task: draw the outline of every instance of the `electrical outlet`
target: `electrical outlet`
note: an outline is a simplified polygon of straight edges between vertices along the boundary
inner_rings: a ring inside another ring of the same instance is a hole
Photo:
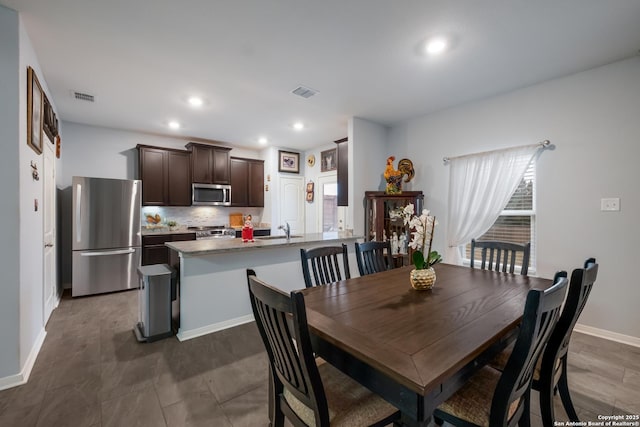
[[[620,198],[602,198],[601,201],[601,211],[620,211]]]

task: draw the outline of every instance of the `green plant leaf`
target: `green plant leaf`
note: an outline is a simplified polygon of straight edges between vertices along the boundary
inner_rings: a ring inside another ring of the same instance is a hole
[[[422,252],[420,251],[415,251],[413,254],[413,262],[416,269],[424,269],[425,267],[425,260]]]
[[[442,258],[440,254],[436,251],[431,251],[429,255],[428,262],[428,267],[429,267],[438,263],[442,261]]]

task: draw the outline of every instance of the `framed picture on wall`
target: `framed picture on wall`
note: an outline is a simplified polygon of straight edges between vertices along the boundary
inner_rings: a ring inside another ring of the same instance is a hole
[[[332,150],[321,151],[321,172],[325,172],[332,171],[337,169],[337,149],[330,149]]]
[[[27,143],[37,154],[41,154],[43,148],[42,144],[43,116],[43,101],[44,95],[41,86],[33,69],[28,67],[27,74]]]
[[[278,172],[299,173],[299,163],[300,155],[299,153],[279,150],[279,157]]]
[[[55,138],[58,134],[58,121],[51,105],[48,99],[45,94],[43,97],[43,131],[49,138],[51,143],[54,144],[55,142]]]

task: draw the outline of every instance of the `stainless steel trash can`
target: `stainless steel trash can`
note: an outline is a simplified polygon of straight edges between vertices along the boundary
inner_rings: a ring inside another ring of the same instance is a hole
[[[176,271],[167,264],[157,264],[138,267],[139,285],[138,297],[139,313],[138,323],[134,326],[134,331],[138,340],[142,342],[150,342],[173,335],[172,322],[172,301],[175,297]]]

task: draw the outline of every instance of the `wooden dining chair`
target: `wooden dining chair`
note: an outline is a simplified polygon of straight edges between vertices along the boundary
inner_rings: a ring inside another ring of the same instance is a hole
[[[559,318],[561,306],[565,296],[567,284],[566,273],[556,275],[553,286],[546,290],[533,289],[528,292],[521,324],[513,350],[503,372],[486,365],[472,376],[465,385],[435,410],[433,415],[437,424],[442,425],[444,420],[456,426],[487,426],[496,427],[501,426],[530,425],[530,394],[533,372],[537,362]]]
[[[597,278],[598,268],[595,258],[590,258],[585,261],[583,269],[575,269],[572,273],[564,306],[561,314],[542,356],[538,361],[533,377],[532,388],[540,392],[540,411],[544,426],[553,425],[555,418],[553,400],[556,391],[560,394],[561,401],[570,421],[580,422],[572,402],[568,385],[568,349],[571,336],[575,325],[585,305],[592,288]],[[490,363],[495,368],[503,370],[512,348],[508,348]]]
[[[306,288],[316,286],[323,285],[350,278],[350,273],[347,252],[347,246],[343,243],[342,246],[334,246],[320,247],[307,250],[300,249],[303,274]],[[311,263],[311,269],[308,267]],[[340,261],[339,256],[343,259]]]
[[[516,257],[518,253],[522,253],[522,260],[521,275],[527,275],[530,257],[530,241],[524,244],[520,244],[498,241],[477,241],[472,238],[470,261],[471,268],[475,268],[475,248],[481,249],[481,269],[485,269],[506,272],[508,267],[509,273],[515,273]]]
[[[391,249],[391,242],[388,240],[384,242],[373,241],[361,243],[356,242],[355,246],[357,263],[360,276],[376,273],[392,269],[394,267]]]
[[[556,389],[559,394],[563,405],[570,421],[579,422],[577,414],[572,402],[568,386],[568,373],[567,368],[569,343],[575,325],[584,307],[597,277],[598,267],[595,258],[588,258],[584,264],[584,268],[573,270],[563,310],[544,351],[538,376],[534,375],[533,388],[540,391],[540,406],[543,425],[552,425],[555,419],[554,412],[553,397]]]
[[[252,269],[247,271],[250,300],[255,319],[270,361],[270,425],[277,427],[284,426],[284,416],[296,427],[309,426],[384,426],[399,419],[399,411],[380,397],[359,384],[328,363],[324,362],[317,364],[313,354],[307,320],[303,295],[295,291],[289,295],[259,280]]]

